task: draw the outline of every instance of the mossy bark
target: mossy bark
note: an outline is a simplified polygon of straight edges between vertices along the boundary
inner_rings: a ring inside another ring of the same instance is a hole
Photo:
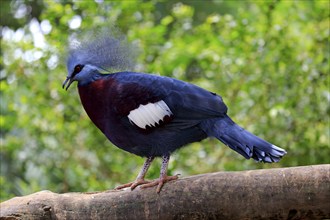
[[[233,172],[222,172],[205,174],[183,178],[166,184],[158,195],[155,188],[116,191],[112,190],[103,192],[83,193],[72,193],[58,194],[48,191],[42,191],[26,196],[13,198],[0,204],[0,219],[272,219],[319,219],[330,218],[330,164],[298,167],[269,169]]]

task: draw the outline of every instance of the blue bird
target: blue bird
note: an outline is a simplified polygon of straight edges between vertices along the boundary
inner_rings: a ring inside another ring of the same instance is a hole
[[[67,90],[74,81],[78,81],[78,89],[82,105],[92,121],[114,145],[124,150],[142,157],[147,157],[145,162],[135,181],[117,187],[117,189],[128,187],[133,189],[139,185],[143,188],[157,186],[157,192],[159,193],[164,183],[178,178],[178,176],[167,176],[167,169],[171,153],[185,145],[202,140],[208,137],[215,137],[229,147],[243,156],[247,159],[252,158],[257,161],[269,163],[278,161],[285,155],[286,151],[256,136],[237,125],[227,114],[227,107],[220,96],[195,85],[172,78],[133,72],[123,72],[109,73],[108,69],[117,69],[126,68],[132,64],[130,60],[131,52],[123,39],[107,34],[101,34],[94,39],[77,42],[75,46],[70,49],[67,61],[68,75],[62,86]],[[159,179],[151,181],[144,180],[148,169],[155,157],[162,157],[162,162]]]

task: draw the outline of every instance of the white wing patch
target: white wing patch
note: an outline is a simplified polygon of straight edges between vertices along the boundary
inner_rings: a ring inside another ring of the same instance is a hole
[[[158,125],[160,120],[162,122],[165,116],[170,116],[173,114],[165,102],[161,100],[155,103],[149,103],[145,105],[141,105],[137,108],[131,111],[130,112],[128,116],[129,120],[139,127],[146,130],[146,126],[155,127],[157,123]]]

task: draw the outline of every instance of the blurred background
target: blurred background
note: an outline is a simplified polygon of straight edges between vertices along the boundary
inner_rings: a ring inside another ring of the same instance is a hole
[[[46,189],[58,193],[76,191],[99,191],[111,189],[117,185],[134,180],[145,160],[116,148],[105,137],[92,123],[82,108],[75,86],[67,92],[60,87],[66,76],[65,57],[70,35],[103,26],[115,25],[137,49],[136,68],[131,70],[173,77],[193,83],[221,95],[229,109],[229,115],[241,126],[267,140],[287,150],[288,154],[278,164],[261,164],[244,158],[216,140],[210,139],[191,144],[174,153],[169,166],[169,174],[180,173],[182,177],[201,173],[295,166],[330,163],[329,128],[330,103],[329,78],[329,0],[307,1],[186,1],[76,1],[2,0],[0,4],[1,18],[0,108],[1,172],[0,182],[1,186],[0,201]],[[156,160],[146,177],[150,179],[159,177],[160,160]]]

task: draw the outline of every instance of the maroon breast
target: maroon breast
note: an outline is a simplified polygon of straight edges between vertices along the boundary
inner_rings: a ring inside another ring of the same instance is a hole
[[[106,124],[110,122],[109,114],[111,116],[111,88],[114,81],[112,78],[107,80],[98,80],[91,83],[87,85],[78,86],[79,95],[83,106],[86,112],[95,125],[102,131],[105,132]]]

